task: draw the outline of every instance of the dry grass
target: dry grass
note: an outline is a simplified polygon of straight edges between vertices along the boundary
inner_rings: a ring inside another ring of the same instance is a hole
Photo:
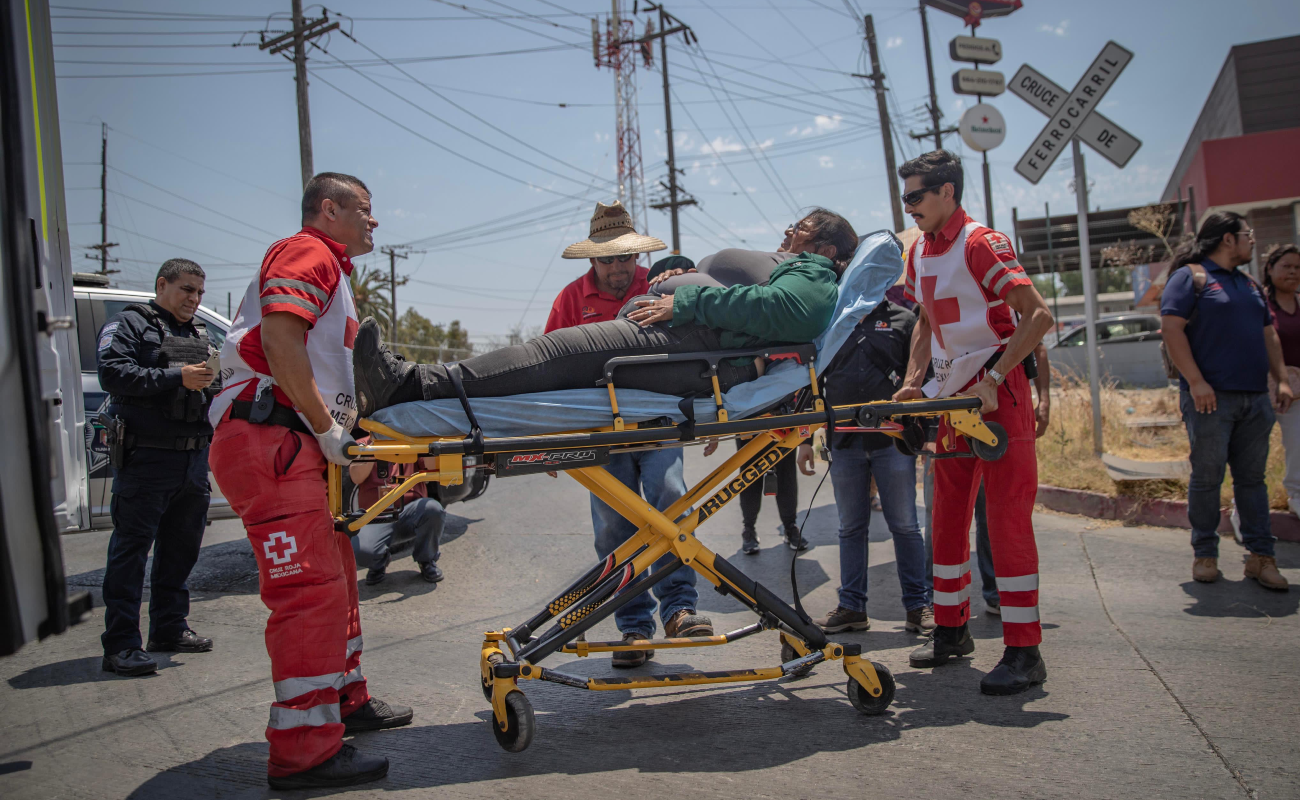
[[[1102,462],[1092,453],[1092,406],[1087,384],[1053,369],[1052,414],[1048,430],[1037,443],[1040,482],[1054,486],[1136,497],[1186,499],[1185,481],[1162,481],[1116,482],[1109,477]],[[1179,416],[1177,389],[1119,389],[1104,386],[1101,393],[1103,436],[1107,453],[1144,462],[1185,459],[1188,454],[1188,443],[1183,426],[1165,428],[1130,428],[1126,423],[1134,418]],[[1285,510],[1287,506],[1282,484],[1284,461],[1279,428],[1272,431],[1266,474],[1272,508]],[[1225,506],[1232,501],[1231,475],[1225,477],[1222,496]]]

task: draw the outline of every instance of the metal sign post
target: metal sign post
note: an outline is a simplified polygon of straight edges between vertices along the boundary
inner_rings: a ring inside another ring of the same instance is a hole
[[[1049,121],[1014,169],[1034,185],[1040,181],[1068,142],[1072,148],[1078,220],[1080,263],[1084,291],[1090,389],[1092,405],[1094,451],[1099,455],[1103,452],[1099,382],[1100,371],[1096,337],[1096,294],[1092,271],[1087,213],[1088,209],[1086,169],[1080,141],[1087,143],[1118,167],[1123,168],[1141,145],[1139,140],[1094,110],[1133,57],[1133,53],[1110,40],[1105,46],[1067,97],[1063,89],[1027,65],[1023,65],[1006,88],[1049,117]]]

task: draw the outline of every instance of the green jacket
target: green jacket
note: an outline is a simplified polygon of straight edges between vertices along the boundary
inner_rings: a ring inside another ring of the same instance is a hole
[[[772,342],[801,343],[813,341],[830,323],[838,297],[837,274],[830,259],[805,252],[778,265],[765,286],[734,286],[723,288],[691,286],[679,287],[674,294],[672,326],[695,322],[720,330],[720,343],[725,350],[761,346]]]

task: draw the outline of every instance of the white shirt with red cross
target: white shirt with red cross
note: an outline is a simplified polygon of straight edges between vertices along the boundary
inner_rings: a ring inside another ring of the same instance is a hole
[[[1032,284],[1018,260],[1008,237],[977,223],[959,206],[944,228],[936,233],[927,233],[913,244],[906,266],[905,297],[924,306],[931,328],[931,352],[935,378],[922,388],[928,397],[948,397],[965,389],[975,380],[990,357],[1005,347],[1016,327],[1015,316],[1004,300],[1014,286]]]

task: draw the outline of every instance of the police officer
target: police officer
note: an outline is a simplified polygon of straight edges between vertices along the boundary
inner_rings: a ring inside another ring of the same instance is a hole
[[[147,649],[151,652],[209,652],[213,640],[200,636],[188,627],[189,595],[186,582],[199,554],[210,499],[208,449],[213,430],[207,418],[216,376],[209,363],[211,349],[204,324],[194,318],[204,291],[205,273],[197,263],[183,259],[170,259],[162,265],[156,277],[154,301],[128,306],[102,328],[97,346],[99,383],[111,395],[101,419],[109,433],[110,462],[113,469],[111,512],[114,528],[109,544],[103,590],[105,617],[102,670],[133,677],[154,672],[158,665],[141,647],[139,617],[145,566],[151,545],[154,549]]]

